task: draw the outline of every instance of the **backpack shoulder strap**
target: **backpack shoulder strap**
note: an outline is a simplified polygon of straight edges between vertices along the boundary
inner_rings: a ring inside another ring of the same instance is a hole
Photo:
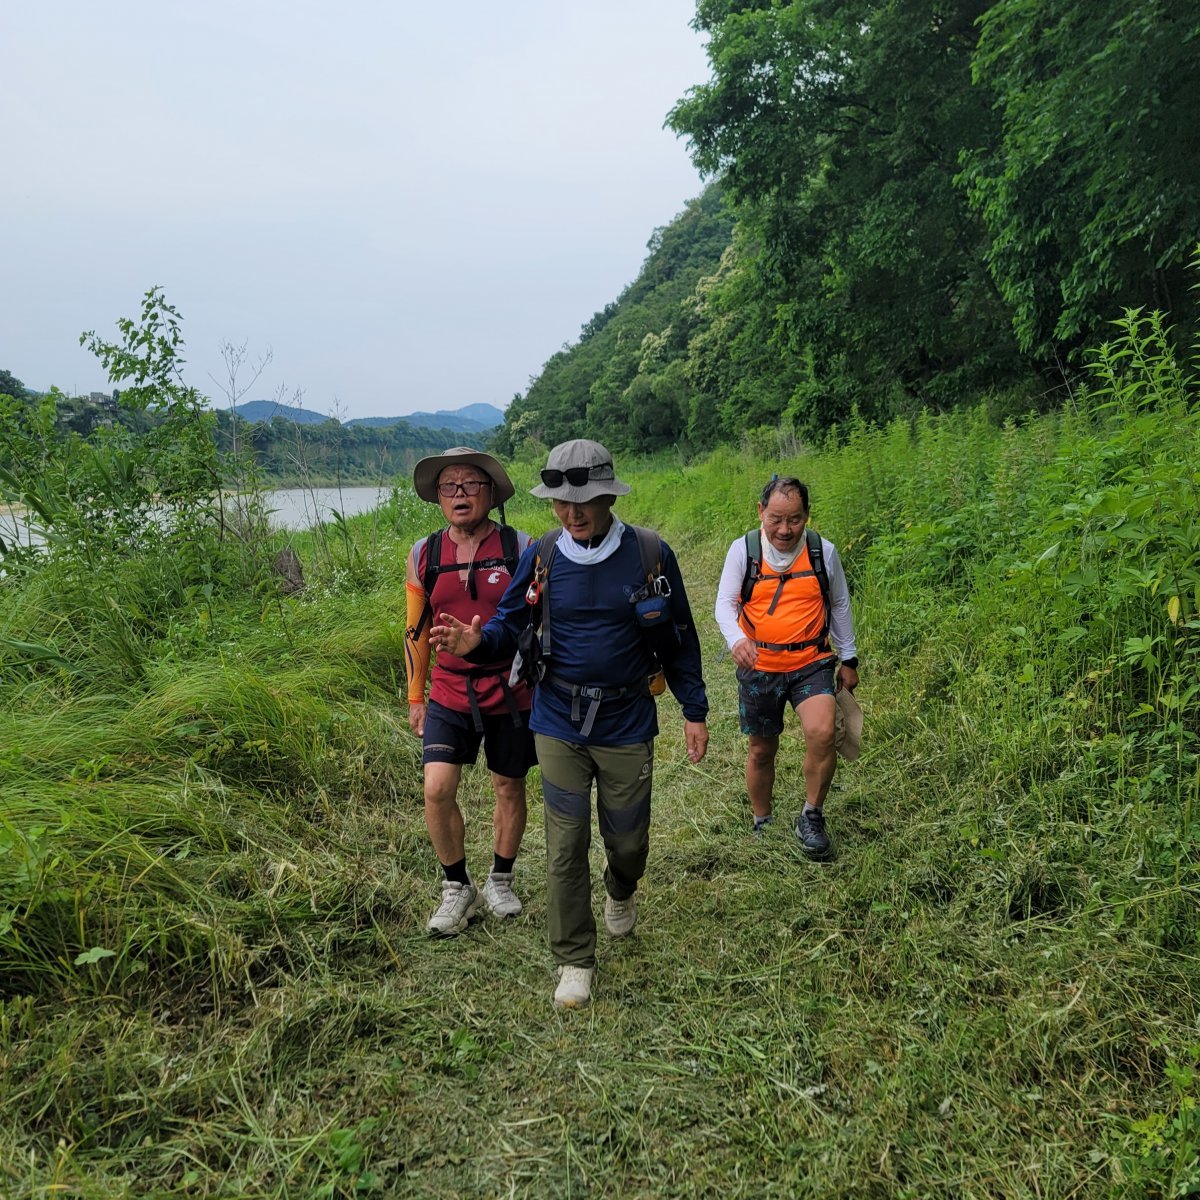
[[[432,592],[440,567],[444,529],[439,529],[427,535],[426,544],[425,566],[422,575],[422,583],[426,596],[427,604],[431,603]]]
[[[514,574],[520,555],[520,550],[518,544],[517,532],[513,527],[506,525],[499,525],[499,531],[502,556],[510,576]]]
[[[661,572],[662,544],[661,537],[656,531],[643,527],[634,525],[629,527],[635,532],[638,543],[644,577],[647,582],[652,582]]]
[[[551,645],[551,613],[550,592],[548,580],[550,568],[555,555],[557,542],[561,529],[550,529],[538,539],[534,565],[534,582],[539,588],[538,604],[540,608],[540,638],[544,657],[549,657]]]
[[[824,556],[821,535],[809,527],[806,534],[810,565],[818,581],[822,598],[824,622],[822,637],[827,638],[831,619],[831,606],[829,582]]]
[[[747,532],[744,539],[746,548],[747,560],[741,586],[740,605],[744,607],[751,597],[754,586],[761,574],[762,549],[761,544],[761,530],[757,528]]]
[[[814,530],[808,529],[806,534],[810,565],[819,582],[823,599],[828,606],[829,584],[824,558],[821,535]]]
[[[427,621],[431,622],[433,614],[432,592],[439,570],[444,530],[438,529],[427,536],[425,540],[425,565],[420,577],[425,596],[425,603],[419,619],[414,629],[414,638],[419,637]]]
[[[538,538],[535,562],[535,571],[540,569],[543,574],[547,572],[555,554],[557,541],[562,529],[551,529]]]

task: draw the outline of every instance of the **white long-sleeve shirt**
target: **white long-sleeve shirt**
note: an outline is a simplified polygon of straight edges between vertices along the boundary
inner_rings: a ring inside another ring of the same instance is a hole
[[[821,541],[830,593],[830,637],[840,659],[857,657],[848,586],[838,552],[831,542],[822,537]],[[747,637],[737,620],[742,583],[748,562],[745,536],[735,540],[729,548],[719,583],[714,615],[730,650],[738,641]]]

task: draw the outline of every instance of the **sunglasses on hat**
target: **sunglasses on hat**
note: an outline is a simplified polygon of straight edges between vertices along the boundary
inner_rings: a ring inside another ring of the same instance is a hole
[[[581,487],[593,479],[613,479],[613,464],[609,462],[586,467],[573,467],[563,470],[548,468],[541,471],[541,480],[547,488],[557,488],[563,485],[564,481],[574,487]]]

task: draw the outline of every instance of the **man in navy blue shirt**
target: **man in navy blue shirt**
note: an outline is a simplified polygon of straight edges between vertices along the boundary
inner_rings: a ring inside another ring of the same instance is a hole
[[[588,854],[591,837],[590,792],[595,781],[598,824],[607,859],[605,925],[612,937],[628,936],[637,922],[637,885],[645,870],[648,850],[654,738],[659,730],[650,681],[659,667],[683,710],[688,757],[697,764],[707,751],[707,704],[699,645],[678,563],[668,544],[649,535],[658,551],[657,576],[648,582],[642,540],[612,512],[616,498],[631,489],[616,477],[611,456],[600,443],[580,438],[554,447],[533,494],[551,500],[562,531],[527,548],[493,618],[484,626],[477,615],[470,625],[442,613],[430,634],[434,646],[473,661],[495,661],[521,653],[532,658],[542,649],[530,720],[542,770],[548,867],[548,919],[550,947],[560,972],[554,1004],[576,1009],[589,1004],[595,967],[596,926],[591,908]],[[530,643],[530,622],[541,631],[537,644]],[[666,615],[655,624],[655,610]]]

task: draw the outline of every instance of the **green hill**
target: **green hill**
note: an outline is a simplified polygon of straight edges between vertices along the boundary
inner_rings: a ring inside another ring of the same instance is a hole
[[[553,355],[525,394],[513,399],[495,443],[507,455],[526,443],[548,446],[572,436],[595,436],[616,450],[637,447],[646,451],[672,444],[685,435],[692,417],[688,390],[681,376],[682,359],[696,315],[690,300],[699,281],[716,270],[729,239],[733,219],[725,208],[720,187],[713,186],[686,207],[683,213],[651,237],[647,258],[637,279],[616,299],[583,326],[578,343]]]
[[[876,420],[986,401],[1000,414],[1053,407],[1082,379],[1086,348],[1105,338],[1113,312],[1157,308],[1182,327],[1192,324],[1198,303],[1186,269],[1199,232],[1200,73],[1193,69],[1200,28],[1195,5],[1168,0],[1126,10],[1068,0],[960,0],[939,4],[791,0],[699,4],[695,26],[706,37],[711,78],[688,91],[668,118],[714,186],[657,234],[638,280],[584,326],[578,343],[553,355],[525,394],[511,404],[497,444],[505,453],[589,434],[625,451],[677,446],[685,453],[737,440],[758,427],[783,428],[810,439],[859,413]]]

